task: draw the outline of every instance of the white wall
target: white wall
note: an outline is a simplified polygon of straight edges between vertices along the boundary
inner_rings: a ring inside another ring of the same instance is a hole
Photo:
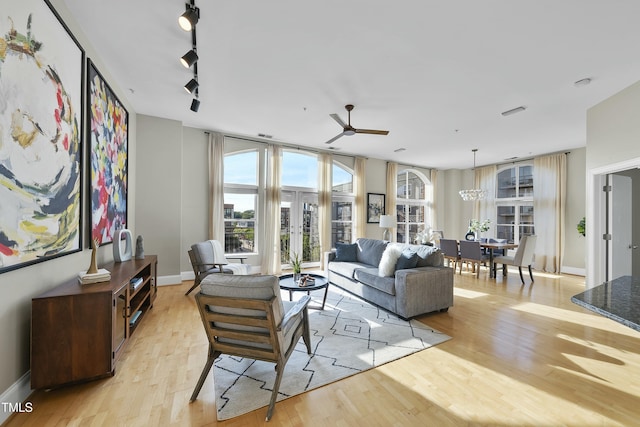
[[[580,148],[571,150],[567,157],[567,205],[565,213],[565,247],[561,269],[563,272],[571,274],[585,275],[586,247],[586,237],[581,236],[577,230],[577,224],[582,218],[586,216],[586,193],[585,164],[586,148]]]
[[[158,266],[159,284],[180,283],[181,220],[183,195],[182,188],[182,165],[183,127],[181,122],[142,115],[138,115],[137,158],[135,165],[139,191],[137,195],[136,204],[137,209],[136,220],[137,228],[134,235],[143,235],[145,254],[154,254],[158,256]]]
[[[640,81],[596,105],[587,111],[587,136],[586,165],[587,185],[586,190],[587,218],[587,286],[592,287],[605,281],[604,266],[605,262],[604,245],[601,236],[604,231],[604,214],[601,176],[640,166],[640,121],[637,116],[640,109]]]

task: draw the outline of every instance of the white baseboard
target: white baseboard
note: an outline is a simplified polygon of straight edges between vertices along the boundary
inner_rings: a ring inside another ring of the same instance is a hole
[[[193,280],[194,280],[195,276],[194,272],[193,271],[182,272],[180,273],[181,279],[182,281]]]
[[[30,371],[28,371],[4,392],[0,396],[0,403],[9,403],[15,407],[17,403],[21,403],[28,399],[32,392],[30,385]],[[12,414],[12,412],[5,412],[5,405],[1,405],[2,409],[0,412],[0,425],[4,423]]]
[[[574,275],[586,277],[586,269],[584,268],[580,268],[565,266],[561,266],[561,271],[562,273]]]
[[[181,284],[182,280],[180,275],[173,275],[169,276],[159,276],[157,285],[160,286],[172,285]]]

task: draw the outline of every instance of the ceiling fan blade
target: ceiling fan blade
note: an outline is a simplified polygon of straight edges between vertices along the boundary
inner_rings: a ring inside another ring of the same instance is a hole
[[[326,144],[330,144],[332,143],[344,135],[344,132],[341,133],[331,139],[327,141],[326,140]]]
[[[338,115],[334,113],[335,114],[330,114],[330,118],[331,116],[342,128],[346,128],[347,126],[343,121]]]
[[[388,135],[389,133],[389,131],[385,130],[380,130],[362,129],[356,129],[355,132],[358,133],[369,134],[384,135]]]

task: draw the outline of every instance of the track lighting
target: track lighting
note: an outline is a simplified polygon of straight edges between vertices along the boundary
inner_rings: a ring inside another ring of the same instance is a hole
[[[199,85],[198,81],[194,78],[193,77],[184,87],[184,88],[188,93],[192,93],[197,89]]]
[[[192,67],[193,73],[193,77],[184,87],[187,93],[195,95],[190,107],[192,112],[198,112],[200,104],[198,90],[199,85],[198,80],[198,66],[197,43],[196,30],[195,26],[199,19],[200,13],[199,9],[195,5],[195,0],[190,0],[190,4],[186,3],[186,10],[178,19],[180,27],[184,30],[191,32],[192,49],[182,56],[180,61],[186,69]]]
[[[199,58],[195,50],[191,49],[186,54],[181,57],[180,61],[185,68],[189,68],[196,63]]]
[[[179,26],[185,31],[191,31],[197,23],[199,19],[199,9],[195,7],[191,7],[187,4],[187,9],[178,19]]]

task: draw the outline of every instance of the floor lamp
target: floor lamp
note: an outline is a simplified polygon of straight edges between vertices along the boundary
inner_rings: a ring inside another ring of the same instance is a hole
[[[379,226],[384,229],[383,236],[382,235],[383,240],[387,241],[391,241],[391,229],[395,228],[397,224],[395,216],[389,215],[380,215],[380,221]]]

